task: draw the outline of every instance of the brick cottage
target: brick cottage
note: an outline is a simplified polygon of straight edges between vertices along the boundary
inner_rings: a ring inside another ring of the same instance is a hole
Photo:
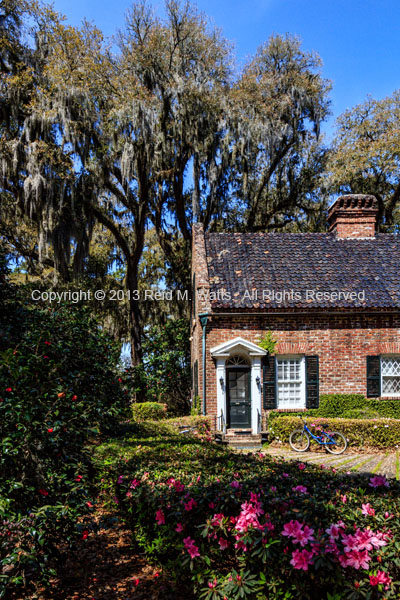
[[[218,429],[252,430],[253,435],[259,431],[266,410],[295,410],[318,407],[320,393],[362,393],[369,397],[400,397],[400,238],[396,234],[376,234],[377,200],[369,195],[346,195],[335,201],[328,213],[329,233],[205,233],[201,223],[193,225],[192,274],[193,293],[191,343],[193,382],[193,396],[198,397],[204,414],[213,416]],[[277,341],[271,355],[258,344],[267,336]]]

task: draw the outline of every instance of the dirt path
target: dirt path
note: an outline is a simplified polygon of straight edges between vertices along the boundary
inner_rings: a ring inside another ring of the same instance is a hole
[[[53,579],[51,590],[39,589],[37,595],[21,596],[12,596],[14,600],[64,600],[194,600],[192,593],[181,584],[177,590],[163,575],[162,570],[150,565],[141,553],[132,548],[132,534],[113,516],[99,509],[94,516],[94,521],[98,527],[97,532],[90,533],[87,539],[81,541],[76,551],[68,557],[59,579]]]

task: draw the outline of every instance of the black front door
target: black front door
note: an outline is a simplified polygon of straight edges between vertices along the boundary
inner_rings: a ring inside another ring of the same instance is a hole
[[[229,423],[229,428],[245,428],[251,426],[251,409],[250,386],[250,369],[246,367],[227,369],[227,377],[228,387],[227,392]]]

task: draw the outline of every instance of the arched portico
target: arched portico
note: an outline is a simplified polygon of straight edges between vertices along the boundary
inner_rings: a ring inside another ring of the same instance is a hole
[[[242,338],[238,337],[232,340],[223,343],[211,349],[211,355],[215,361],[216,367],[217,402],[217,416],[219,420],[219,426],[225,429],[227,427],[240,428],[243,424],[243,428],[251,428],[253,434],[258,433],[259,425],[259,416],[261,416],[261,358],[268,353],[257,345]]]

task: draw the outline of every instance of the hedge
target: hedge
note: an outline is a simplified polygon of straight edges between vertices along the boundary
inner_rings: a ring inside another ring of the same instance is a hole
[[[157,421],[166,418],[167,414],[167,408],[166,404],[162,404],[157,402],[145,402],[139,403],[132,404],[132,416],[135,421],[151,420],[155,420]]]
[[[400,447],[400,420],[386,419],[354,419],[332,418],[319,418],[317,417],[308,422],[309,428],[313,431],[312,425],[321,426],[321,424],[330,431],[338,431],[343,433],[348,440],[349,446],[358,447],[364,447],[362,446],[381,448],[394,449]],[[297,416],[282,416],[279,418],[275,418],[270,424],[271,441],[279,441],[284,443],[288,442],[290,434],[293,430],[303,425]]]
[[[320,397],[320,405],[318,409],[312,409],[296,413],[292,412],[269,412],[269,422],[282,415],[293,416],[322,417],[356,419],[364,419],[385,418],[400,419],[400,399],[390,399],[384,400],[367,398],[361,394],[322,394]]]

